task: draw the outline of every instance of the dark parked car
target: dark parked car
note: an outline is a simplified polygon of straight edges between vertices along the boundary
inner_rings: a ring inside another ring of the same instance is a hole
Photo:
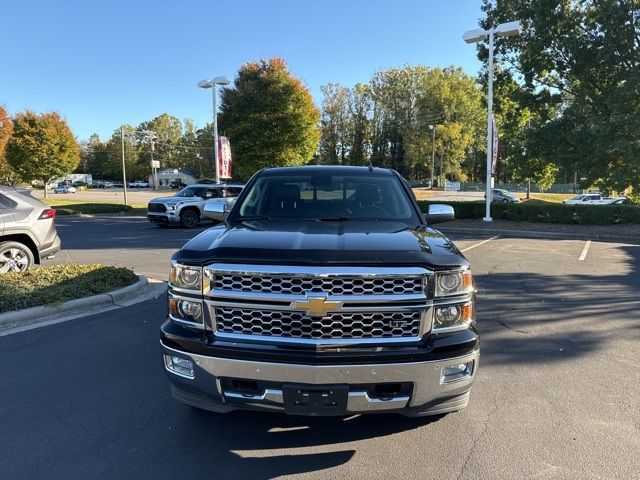
[[[519,203],[520,199],[516,195],[505,189],[492,189],[492,202],[515,203]],[[486,200],[486,193],[485,198]]]
[[[19,190],[9,187],[0,187],[0,273],[26,270],[35,264],[40,264],[44,258],[53,256],[60,248],[60,241],[55,226],[56,211],[47,205],[32,197],[28,191]]]

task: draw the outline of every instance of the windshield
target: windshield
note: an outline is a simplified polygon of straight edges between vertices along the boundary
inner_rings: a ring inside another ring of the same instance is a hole
[[[324,173],[271,175],[258,178],[236,211],[238,220],[249,217],[284,218],[298,218],[314,220],[338,221],[353,220],[390,220],[413,224],[419,223],[409,200],[398,179],[394,176],[368,175],[351,176],[343,175],[328,175]]]
[[[206,198],[214,198],[218,196],[216,190],[211,188],[203,187],[186,187],[178,192],[174,197],[187,198],[195,197]]]
[[[585,195],[578,195],[574,197],[573,196],[572,200],[582,200],[587,196]]]

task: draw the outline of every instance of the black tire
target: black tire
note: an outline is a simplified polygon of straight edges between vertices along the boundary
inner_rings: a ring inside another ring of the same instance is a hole
[[[11,272],[23,272],[32,267],[35,263],[33,254],[29,247],[21,243],[12,241],[8,241],[6,242],[0,242],[0,274]]]
[[[503,199],[502,201],[503,203],[507,203],[510,201],[507,199]]]
[[[197,226],[200,221],[200,217],[197,211],[192,209],[188,209],[181,212],[180,219],[181,226],[184,228],[193,228]]]

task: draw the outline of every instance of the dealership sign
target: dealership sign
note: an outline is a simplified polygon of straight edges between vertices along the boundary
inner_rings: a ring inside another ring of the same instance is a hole
[[[232,178],[232,159],[230,145],[229,141],[227,137],[218,137],[218,148],[219,170],[219,177],[222,179],[228,179]]]

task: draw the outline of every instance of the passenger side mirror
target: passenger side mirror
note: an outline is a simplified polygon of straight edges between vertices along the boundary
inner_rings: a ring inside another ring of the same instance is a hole
[[[222,221],[225,219],[227,212],[227,205],[225,201],[219,202],[209,202],[205,204],[204,209],[204,217],[213,220],[218,221]]]
[[[428,213],[424,215],[425,219],[429,225],[450,221],[454,220],[455,215],[454,210],[450,205],[440,204],[433,204],[428,206]]]

